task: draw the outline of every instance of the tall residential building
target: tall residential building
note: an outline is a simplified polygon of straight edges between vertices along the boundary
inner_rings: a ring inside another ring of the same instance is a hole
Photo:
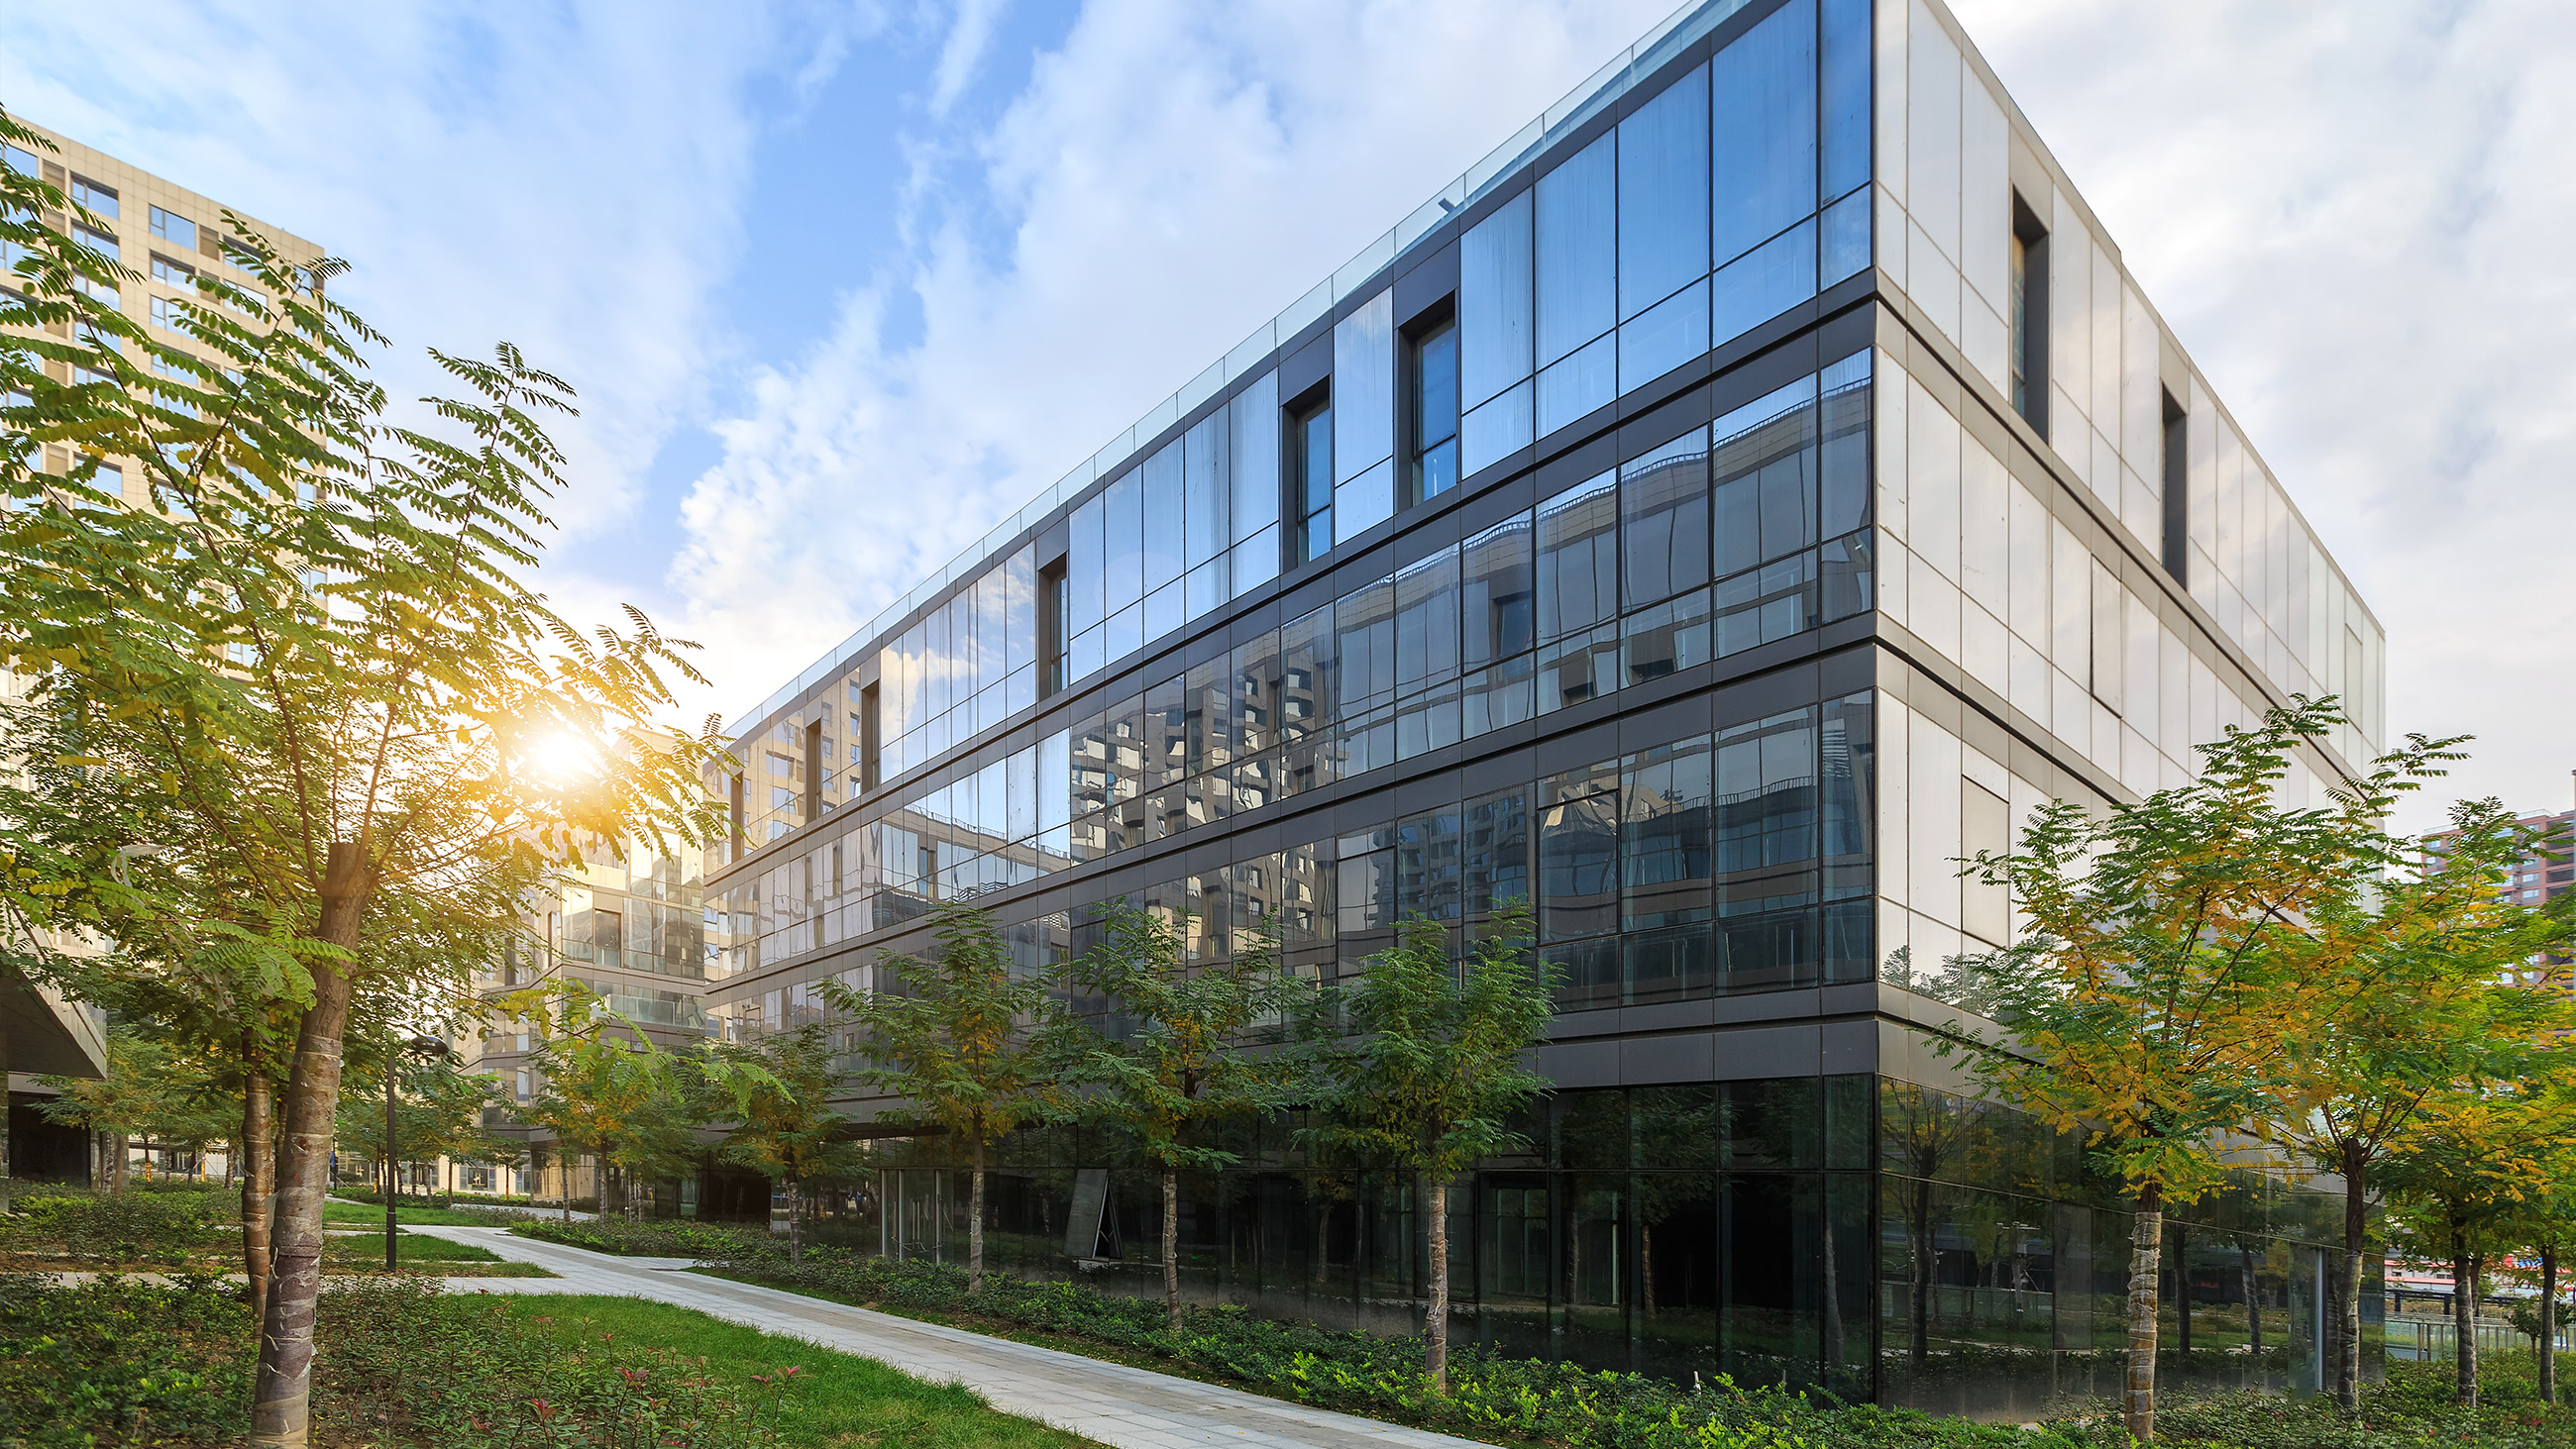
[[[2075,1143],[1971,1097],[1923,1033],[1962,1016],[1961,958],[2008,940],[2013,903],[1958,872],[2043,800],[2123,801],[2188,778],[2193,747],[2299,693],[2344,696],[2356,723],[2300,759],[2285,789],[2308,800],[2376,753],[2382,734],[2383,631],[2125,268],[2118,249],[1939,0],[1713,0],[1684,9],[740,722],[732,847],[707,887],[724,909],[708,996],[724,1030],[751,1034],[806,1018],[810,983],[930,946],[918,922],[940,900],[991,906],[1032,962],[1081,949],[1093,905],[1121,894],[1188,917],[1191,958],[1218,961],[1267,922],[1296,970],[1332,978],[1414,916],[1472,933],[1506,900],[1530,899],[1563,1009],[1537,1065],[1557,1084],[1521,1154],[1484,1163],[1452,1196],[1457,1334],[1508,1351],[1683,1377],[1707,1372],[2020,1420],[2057,1393],[2116,1390],[2130,1216]],[[1273,1312],[1402,1333],[1422,1312],[1422,1231],[1409,1178],[1308,1162],[1279,1122],[1244,1129],[1239,1166],[1189,1180],[1178,1225],[1191,1292]],[[2329,1360],[2332,1185],[2249,1172],[2174,1217],[2165,1328],[2191,1377],[2312,1388]],[[1005,1145],[986,1238],[1015,1271],[1156,1284],[1157,1194],[1116,1140],[1059,1130]],[[892,1134],[876,1140],[882,1171],[834,1204],[891,1253],[940,1256],[963,1239],[953,1146]]]
[[[55,184],[86,216],[68,210],[45,214],[43,222],[141,273],[141,280],[118,289],[90,283],[91,295],[186,346],[174,300],[201,301],[194,278],[215,269],[239,286],[256,289],[218,203],[21,118],[20,122],[55,144],[49,153],[0,142],[0,164]],[[105,1072],[103,1025],[94,1011],[61,1000],[0,969],[1,1055],[9,1072],[8,1130],[0,1148],[0,1173],[79,1179],[90,1172],[87,1143],[41,1119],[35,1104],[53,1094],[33,1080],[33,1074],[96,1076]],[[288,257],[318,257],[318,245],[245,217]],[[144,502],[143,477],[129,460],[109,458],[102,467],[116,471],[128,502]],[[65,448],[49,445],[44,465],[49,472],[67,472],[73,460]],[[12,248],[0,243],[0,273],[19,261]],[[0,693],[15,696],[23,682],[0,675]],[[85,950],[85,942],[44,942],[44,949]],[[60,381],[72,380],[62,364],[50,363]]]

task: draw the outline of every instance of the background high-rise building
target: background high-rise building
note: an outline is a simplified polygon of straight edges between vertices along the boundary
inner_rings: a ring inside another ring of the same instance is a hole
[[[1967,1010],[1963,960],[2012,936],[2014,903],[1958,872],[2043,800],[2124,801],[2189,777],[2194,747],[2298,694],[2341,697],[2352,723],[2296,760],[2285,791],[2307,801],[2375,755],[2385,734],[2383,631],[2135,282],[2117,247],[1939,0],[1711,0],[1685,9],[755,711],[738,728],[734,841],[708,887],[723,906],[710,999],[723,1030],[753,1034],[808,1018],[818,978],[866,981],[876,952],[926,950],[918,920],[938,900],[989,904],[1032,964],[1082,947],[1089,907],[1122,894],[1189,917],[1192,959],[1222,959],[1256,920],[1278,929],[1294,969],[1331,978],[1414,915],[1472,932],[1506,899],[1530,898],[1563,1009],[1537,1065],[1558,1084],[1520,1155],[1484,1163],[1453,1196],[1458,1333],[1503,1350],[1662,1373],[1821,1383],[1844,1395],[2025,1420],[2058,1394],[2116,1389],[2129,1215],[2074,1142],[1970,1096],[1924,1035]],[[1311,1162],[1264,1123],[1236,1168],[1190,1180],[1179,1227],[1190,1291],[1302,1317],[1404,1332],[1421,1310],[1422,1232],[1408,1178]],[[2333,1354],[2334,1183],[2247,1171],[2171,1220],[2164,1313],[2186,1377],[2315,1388]],[[1053,1131],[1005,1145],[986,1238],[1014,1270],[1155,1283],[1156,1196],[1115,1139]],[[962,1238],[955,1152],[936,1138],[894,1136],[834,1210],[890,1253],[943,1256]],[[2377,1364],[2378,1268],[2362,1316]]]
[[[235,285],[256,290],[258,281],[239,264],[245,253],[226,242],[233,235],[219,203],[19,117],[20,122],[56,147],[46,152],[0,141],[0,164],[52,183],[88,215],[68,210],[44,215],[43,222],[141,273],[141,280],[117,289],[85,283],[93,297],[118,308],[166,342],[185,347],[188,340],[173,301],[202,301],[193,279],[202,271],[220,271]],[[90,1174],[95,1143],[43,1119],[35,1106],[55,1094],[34,1080],[35,1075],[97,1076],[105,1072],[103,1021],[94,1010],[72,1004],[0,967],[0,1065],[8,1068],[8,1128],[0,1144],[0,1173],[77,1180]],[[242,218],[290,259],[319,256],[317,245],[246,216]],[[107,458],[101,466],[115,471],[127,502],[141,506],[146,500],[140,473],[127,459]],[[67,472],[74,462],[67,449],[49,444],[43,464],[48,472]],[[24,682],[0,673],[0,694],[17,697]],[[0,243],[0,274],[20,261],[13,248]],[[86,942],[52,939],[45,949],[82,951]],[[49,363],[59,381],[73,380],[62,363]],[[14,279],[0,276],[0,287],[12,287]]]

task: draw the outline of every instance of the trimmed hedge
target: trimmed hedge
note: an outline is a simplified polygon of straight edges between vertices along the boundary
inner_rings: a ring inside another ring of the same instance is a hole
[[[540,1217],[513,1224],[511,1234],[614,1255],[685,1257],[733,1262],[765,1262],[773,1258],[784,1260],[785,1246],[766,1230],[677,1219],[563,1221]]]

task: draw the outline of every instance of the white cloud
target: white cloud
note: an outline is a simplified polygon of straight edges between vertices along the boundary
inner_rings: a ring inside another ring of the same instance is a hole
[[[839,54],[850,20],[803,15],[790,0],[758,7],[639,4],[352,6],[235,2],[209,5],[13,6],[0,19],[0,96],[15,112],[298,234],[358,263],[338,294],[398,344],[377,362],[387,387],[404,399],[436,386],[420,347],[478,354],[506,338],[579,389],[585,416],[558,429],[583,486],[560,500],[560,521],[576,532],[618,520],[637,500],[637,481],[726,344],[704,301],[741,244],[736,213],[756,135],[745,92],[784,55],[788,89],[813,84]]]
[[[2576,629],[2570,629],[2566,557],[2576,538],[2576,491],[2567,486],[2576,422],[2576,358],[2565,333],[2576,292],[2565,257],[2576,228],[2576,11],[2528,0],[2354,6],[2321,2],[2180,7],[2141,0],[2077,7],[2008,0],[1952,0],[1967,29],[2122,247],[2126,262],[2389,630],[2391,728],[2479,735],[2474,759],[2405,817],[2428,826],[2451,795],[2498,795],[2521,810],[2565,809],[2576,755]]]
[[[1227,350],[1669,11],[1667,0],[1581,5],[1537,0],[1192,6],[1160,0],[1097,0],[1034,66],[1026,89],[985,132],[923,144],[905,226],[911,251],[850,301],[832,337],[809,355],[762,373],[744,414],[716,425],[725,451],[682,505],[690,542],[674,569],[728,710],[743,710]]]

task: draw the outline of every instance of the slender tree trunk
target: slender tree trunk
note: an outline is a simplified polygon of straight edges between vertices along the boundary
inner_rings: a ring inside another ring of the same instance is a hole
[[[2128,1358],[2125,1403],[2125,1427],[2141,1442],[2152,1442],[2154,1434],[2158,1313],[2157,1292],[2162,1231],[2161,1186],[2151,1182],[2140,1190],[2132,1247],[2127,1314]]]
[[[803,1211],[803,1197],[800,1180],[791,1176],[788,1181],[790,1201],[789,1209],[791,1263],[801,1264],[801,1231]]]
[[[2250,1351],[2258,1360],[2263,1352],[2262,1327],[2257,1281],[2250,1245],[2243,1239],[2239,1238],[2241,1286],[2245,1302]]]
[[[252,1070],[246,1077],[242,1139],[244,1170],[241,1179],[244,1265],[254,1322],[263,1321],[270,1283],[270,1219],[274,1181],[270,1089],[265,1074]]]
[[[562,1222],[568,1226],[572,1220],[572,1171],[574,1158],[572,1154],[561,1151],[557,1153],[559,1178],[561,1183],[560,1205]]]
[[[1168,1327],[1176,1331],[1183,1325],[1179,1292],[1177,1205],[1177,1166],[1165,1164],[1161,1186],[1162,1218],[1160,1234]]]
[[[984,1242],[984,1219],[986,1180],[986,1147],[979,1122],[973,1144],[970,1196],[969,1251],[969,1294],[980,1294],[983,1288]]]
[[[2452,1310],[2455,1338],[2456,1400],[2462,1406],[2474,1408],[2478,1402],[2478,1373],[2475,1337],[2475,1293],[2471,1258],[2456,1227],[2456,1216],[2452,1262],[2454,1287]]]
[[[112,1134],[111,1192],[122,1197],[127,1192],[130,1174],[129,1159],[131,1150],[128,1135],[121,1133]]]
[[[1909,1190],[1912,1198],[1911,1220],[1913,1296],[1910,1315],[1909,1358],[1914,1369],[1927,1367],[1932,1294],[1937,1290],[1931,1216],[1931,1188],[1927,1183],[1917,1181]]]
[[[2341,1167],[2346,1184],[2343,1232],[2343,1254],[2339,1265],[2338,1344],[2336,1381],[2338,1402],[2349,1413],[2358,1413],[2361,1381],[2360,1298],[2367,1222],[2366,1203],[2368,1160],[2358,1143],[2345,1145]]]
[[[2556,1334],[2557,1255],[2555,1245],[2540,1248],[2540,1295],[2538,1308],[2539,1344],[2539,1362],[2537,1370],[2537,1393],[2542,1402],[2552,1404],[2556,1402],[2555,1348],[2554,1341]]]
[[[301,1023],[285,1099],[286,1135],[279,1173],[281,1190],[273,1228],[276,1264],[262,1329],[252,1419],[252,1444],[259,1449],[301,1449],[308,1441],[315,1317],[319,1294],[323,1208],[343,1063],[343,1041],[353,993],[351,978],[340,962],[323,959],[314,965],[314,998]],[[329,845],[318,939],[354,953],[373,881],[361,843],[340,841]]]
[[[2177,1351],[2187,1359],[2192,1350],[2192,1330],[2191,1315],[2193,1296],[2189,1276],[2188,1231],[2177,1225],[2174,1231],[2174,1257],[2172,1275],[2177,1317]]]
[[[1449,1266],[1447,1221],[1448,1181],[1435,1174],[1430,1180],[1427,1191],[1429,1302],[1426,1327],[1426,1368],[1433,1392],[1445,1395],[1447,1387],[1449,1292]]]

